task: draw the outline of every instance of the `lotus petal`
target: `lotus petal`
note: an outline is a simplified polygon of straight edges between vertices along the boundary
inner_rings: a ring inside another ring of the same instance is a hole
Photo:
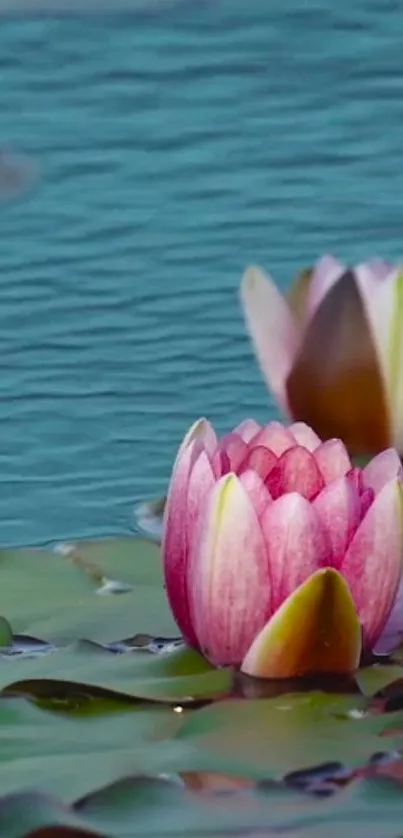
[[[283,409],[288,412],[288,406],[285,388],[285,383],[291,369],[300,341],[299,331],[288,304],[277,288],[274,282],[258,267],[249,267],[245,273],[241,285],[241,299],[246,323],[251,337],[254,343],[255,351],[263,373],[275,397]]]
[[[351,469],[351,462],[345,446],[341,440],[337,439],[330,439],[319,445],[315,450],[314,455],[318,466],[326,484],[337,478],[345,476]]]
[[[217,444],[217,437],[209,421],[202,417],[194,423],[186,434],[180,446],[174,463],[165,506],[162,533],[162,553],[167,596],[176,621],[184,637],[190,645],[195,645],[196,639],[191,623],[186,580],[188,558],[187,539],[187,496],[190,477],[195,462],[203,451],[213,452]]]
[[[271,604],[270,581],[267,553],[262,531],[252,502],[240,481],[235,475],[231,474],[222,478],[217,482],[209,496],[199,537],[194,544],[194,555],[191,560],[189,590],[193,623],[201,650],[211,662],[218,665],[239,664],[254,638],[268,619]]]
[[[372,336],[373,341],[377,351],[378,361],[382,374],[388,405],[390,429],[390,440],[395,444],[399,451],[403,451],[403,388],[401,372],[403,363],[403,271],[401,267],[393,268],[389,274],[380,281],[368,265],[364,263],[356,268],[356,281],[359,288]]]
[[[393,272],[394,268],[393,264],[386,260],[379,258],[373,258],[366,263],[367,266],[372,273],[373,276],[376,281],[381,281],[389,276]]]
[[[173,470],[165,508],[162,543],[162,551],[166,592],[175,619],[186,641],[191,645],[196,645],[196,639],[191,622],[187,589],[188,553],[187,516],[188,518],[187,501],[188,488],[191,472],[197,458],[203,450],[200,442],[196,439],[192,439],[186,446],[181,448]]]
[[[390,616],[380,638],[376,644],[373,652],[378,655],[390,654],[400,646],[403,640],[403,580],[401,580],[391,615]]]
[[[396,477],[402,477],[402,464],[396,449],[390,448],[383,451],[373,458],[364,468],[362,472],[363,478],[363,485],[367,488],[372,488],[377,495],[385,484]]]
[[[361,516],[361,521],[367,513],[370,507],[374,501],[376,496],[375,491],[371,488],[367,488],[360,494]]]
[[[230,471],[237,472],[238,468],[245,459],[249,451],[248,445],[240,435],[234,432],[232,432],[223,437],[219,442],[217,450],[226,452],[228,456],[230,465]]]
[[[261,519],[261,525],[267,546],[270,565],[272,592],[272,607],[275,611],[289,595],[316,570],[331,563],[331,549],[328,537],[319,515],[310,503],[297,492],[285,495],[266,507]]]
[[[377,352],[360,293],[353,274],[348,272],[335,282],[322,300],[308,326],[287,382],[287,391],[291,413],[312,427],[324,440],[336,437],[342,438],[351,454],[376,453],[389,445],[389,414],[382,373],[379,365]]]
[[[179,448],[173,468],[173,472],[175,471],[176,465],[180,460],[183,452],[191,443],[194,440],[198,440],[210,455],[215,451],[217,444],[217,436],[211,424],[206,418],[202,417],[194,422],[187,432]]]
[[[361,649],[361,630],[352,598],[345,580],[336,570],[330,568],[319,570],[292,593],[255,639],[245,657],[241,667],[242,671],[249,675],[262,678],[283,679],[321,673],[338,674],[352,673],[359,665]]]
[[[264,482],[278,461],[278,457],[269,449],[262,445],[250,449],[239,471],[240,474],[247,470],[252,469],[259,474]]]
[[[295,439],[291,431],[283,426],[280,422],[272,421],[254,438],[250,446],[252,449],[258,446],[264,446],[269,449],[278,456],[284,453],[286,450],[295,446]]]
[[[346,476],[360,496],[365,490],[363,478],[363,472],[361,468],[357,467],[353,467],[347,472]]]
[[[300,271],[293,281],[287,295],[287,300],[296,321],[303,331],[307,320],[307,304],[314,268],[310,267]]]
[[[254,507],[257,516],[259,520],[267,507],[272,501],[271,495],[262,479],[257,472],[251,469],[248,469],[239,476],[239,480],[246,491]]]
[[[296,422],[289,426],[288,430],[294,438],[297,444],[305,447],[308,451],[312,452],[321,445],[321,440],[313,430],[305,422]]]
[[[226,451],[218,447],[213,456],[212,460],[214,471],[216,478],[218,478],[231,472],[231,463],[229,455]]]
[[[346,266],[330,255],[323,255],[317,262],[314,268],[307,301],[307,306],[308,316],[311,318],[326,295],[335,283],[346,271]]]
[[[192,546],[193,538],[197,536],[199,520],[202,513],[208,495],[216,481],[213,465],[210,458],[204,449],[202,450],[194,463],[189,477],[187,491],[186,520],[183,518],[182,525],[186,530],[186,549],[188,556],[187,569],[187,573],[190,573],[189,562],[192,555]]]
[[[283,453],[275,466],[271,470],[267,479],[267,485],[274,500],[287,492],[297,492],[309,500],[313,499],[323,488],[325,484],[315,458],[307,449],[296,445]]]
[[[248,418],[242,422],[234,429],[234,433],[242,437],[245,442],[248,443],[263,429],[254,419]]]
[[[327,485],[314,501],[313,505],[326,529],[332,550],[332,559],[330,563],[334,568],[339,569],[351,540],[361,521],[361,505],[360,496],[350,480],[345,477],[340,477]]]
[[[363,629],[365,646],[371,650],[378,640],[391,612],[401,577],[403,549],[403,488],[399,480],[394,479],[383,487],[370,507],[351,542],[341,566],[341,570],[349,585]]]

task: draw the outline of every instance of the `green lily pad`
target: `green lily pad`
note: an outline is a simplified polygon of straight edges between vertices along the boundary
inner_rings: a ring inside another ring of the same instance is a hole
[[[0,689],[0,838],[18,838],[49,826],[55,835],[121,837],[128,836],[186,838],[240,838],[282,832],[291,835],[344,838],[350,832],[370,838],[392,838],[402,820],[402,792],[391,794],[396,785],[373,776],[365,764],[375,753],[398,750],[403,744],[403,712],[370,715],[368,697],[402,676],[402,667],[395,664],[376,665],[358,673],[356,680],[362,695],[350,681],[338,686],[350,694],[313,690],[306,684],[262,684],[235,676],[230,669],[215,670],[198,653],[175,641],[179,634],[165,598],[159,546],[140,539],[126,538],[82,543],[58,551],[6,550],[0,552]],[[305,784],[292,771],[315,777],[329,761],[335,763],[339,779],[322,781],[321,792],[329,793],[329,800],[314,795],[316,781]]]
[[[68,700],[79,693],[91,696],[102,690],[133,699],[188,703],[194,700],[209,700],[230,690],[232,675],[228,670],[215,670],[197,653],[184,647],[158,657],[143,651],[132,651],[125,654],[111,654],[94,643],[105,643],[113,651],[128,650],[131,644],[116,643],[140,632],[176,635],[177,630],[169,610],[164,593],[159,548],[141,539],[127,538],[100,542],[88,542],[64,553],[47,551],[3,551],[0,555],[0,603],[7,604],[7,615],[16,631],[28,631],[40,640],[55,645],[38,647],[30,660],[30,643],[26,643],[28,652],[20,657],[0,655],[0,688],[42,698],[51,695]],[[106,578],[120,580],[131,588],[121,595],[99,595],[100,582]],[[150,635],[138,636],[138,645],[144,644],[150,648]],[[19,645],[24,647],[24,638],[19,637]]]
[[[355,678],[358,686],[364,696],[371,697],[392,684],[397,681],[403,681],[403,667],[396,664],[382,665],[376,664],[371,666],[362,668],[357,672]]]
[[[177,765],[184,748],[172,738],[180,723],[180,715],[163,706],[129,707],[113,712],[106,707],[103,714],[81,716],[55,713],[39,708],[21,698],[1,698],[0,703],[0,787],[3,794],[30,789],[57,795],[65,801],[71,801],[117,779],[134,773],[166,771]]]
[[[177,738],[190,744],[198,754],[200,770],[214,768],[225,773],[229,771],[257,779],[265,777],[280,778],[286,773],[329,761],[339,761],[353,767],[362,764],[374,753],[383,749],[384,741],[380,735],[389,729],[402,727],[402,736],[387,736],[388,748],[399,747],[403,742],[403,713],[372,716],[365,713],[365,698],[357,696],[344,696],[310,692],[303,695],[288,695],[273,699],[241,701],[223,701],[196,711],[186,719],[177,734]]]
[[[11,624],[15,633],[26,633],[47,641],[65,643],[84,638],[102,643],[129,637],[140,631],[165,636],[176,636],[178,632],[167,603],[163,586],[159,547],[155,544],[136,538],[83,543],[76,549],[64,555],[53,551],[25,550],[4,550],[0,552],[0,610]],[[101,595],[107,579],[125,583],[126,592],[119,595]]]
[[[403,812],[403,798],[401,788],[396,784],[384,782],[376,778],[364,779],[352,783],[344,790],[326,799],[314,796],[306,797],[279,784],[258,788],[233,790],[225,793],[206,792],[196,793],[177,777],[137,775],[122,779],[68,805],[55,798],[38,793],[22,793],[0,798],[0,836],[10,838],[24,838],[28,829],[53,827],[52,836],[102,836],[110,838],[162,838],[207,838],[246,838],[284,834],[288,836],[344,838],[346,834],[359,838],[394,838],[400,835]],[[66,831],[56,832],[57,828],[65,827]]]
[[[188,704],[196,700],[207,700],[230,692],[232,680],[232,671],[227,669],[215,670],[196,652],[185,647],[167,655],[157,656],[142,652],[133,652],[117,655],[106,652],[101,648],[85,642],[78,642],[74,645],[28,660],[12,660],[0,659],[0,688],[9,692],[19,692],[33,697],[56,694],[67,696],[82,693],[91,696],[102,690],[124,697],[177,704]]]
[[[12,644],[13,640],[13,635],[11,627],[8,621],[4,617],[0,617],[0,648],[4,648],[8,647]]]

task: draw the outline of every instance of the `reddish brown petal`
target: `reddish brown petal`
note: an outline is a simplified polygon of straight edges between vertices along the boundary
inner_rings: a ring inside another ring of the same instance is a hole
[[[380,368],[360,295],[352,271],[347,271],[333,286],[318,308],[306,331],[301,347],[287,382],[287,391],[291,412],[295,418],[306,422],[324,439],[341,437],[352,454],[375,453],[390,445],[389,419]]]

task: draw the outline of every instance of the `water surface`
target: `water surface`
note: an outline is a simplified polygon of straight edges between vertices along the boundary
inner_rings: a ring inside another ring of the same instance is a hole
[[[402,256],[403,210],[402,126],[403,122],[403,16],[396,3],[368,0],[357,2],[258,0],[162,3],[124,15],[91,13],[81,15],[44,13],[51,3],[38,1],[37,16],[23,17],[24,0],[0,1],[0,145],[31,155],[42,176],[29,192],[0,206],[0,542],[30,543],[127,531],[134,501],[163,492],[175,448],[187,424],[204,413],[223,431],[248,413],[262,420],[275,415],[245,336],[236,290],[246,264],[260,262],[286,286],[294,272],[328,249],[353,262],[373,254]]]

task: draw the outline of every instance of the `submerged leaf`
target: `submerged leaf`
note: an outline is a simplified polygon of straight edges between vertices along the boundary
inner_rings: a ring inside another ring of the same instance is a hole
[[[11,627],[8,621],[4,617],[0,617],[0,647],[10,647],[13,641],[13,636]]]

